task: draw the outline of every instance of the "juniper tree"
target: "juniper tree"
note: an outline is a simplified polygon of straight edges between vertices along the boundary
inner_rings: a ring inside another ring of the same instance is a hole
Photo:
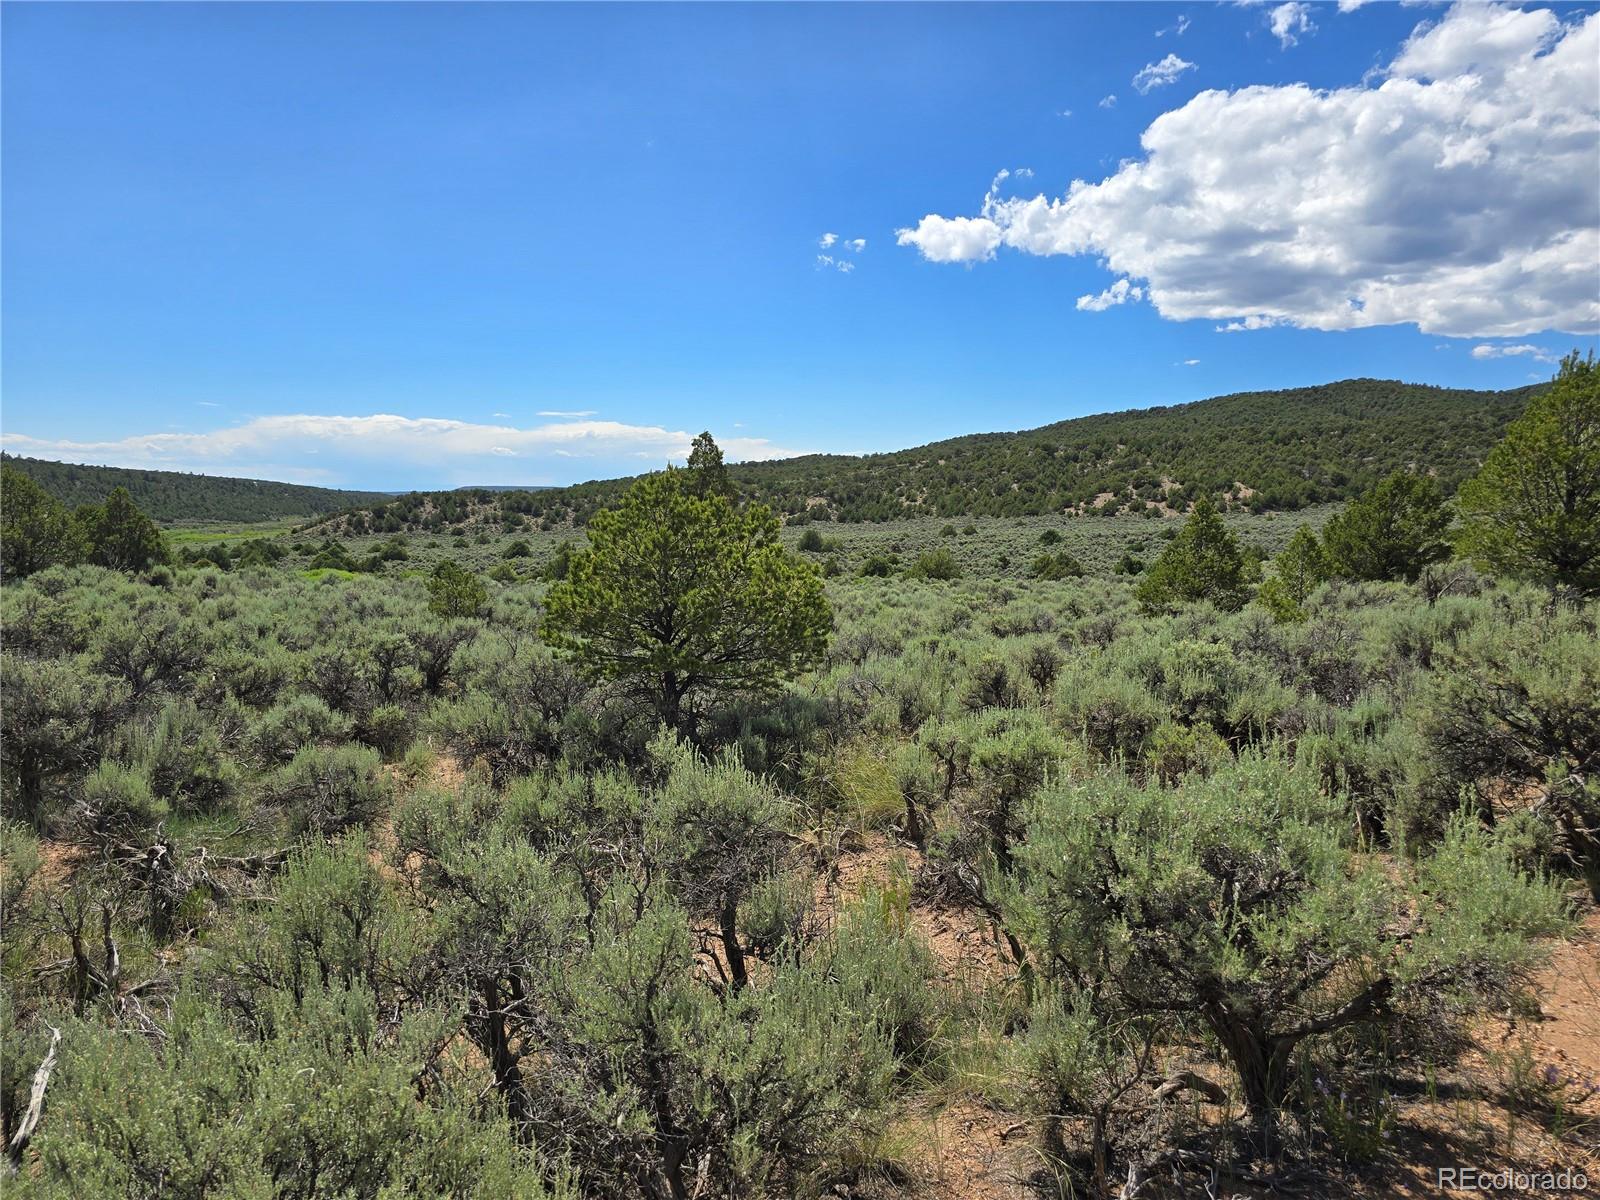
[[[1244,557],[1236,539],[1223,524],[1209,498],[1199,500],[1180,531],[1145,572],[1135,591],[1145,609],[1156,610],[1182,602],[1207,601],[1228,612],[1241,608],[1248,597],[1249,585]]]
[[[1451,519],[1436,481],[1429,475],[1402,470],[1395,472],[1333,516],[1323,529],[1323,543],[1331,573],[1349,579],[1371,581],[1401,580],[1414,583],[1425,567],[1448,558],[1451,550],[1447,537]]]
[[[1457,538],[1458,549],[1492,571],[1575,588],[1588,596],[1600,595],[1600,367],[1592,354],[1582,359],[1575,351],[1563,359],[1553,385],[1536,396],[1456,497],[1463,524]]]
[[[708,430],[695,437],[686,465],[689,473],[689,485],[696,494],[702,497],[718,495],[732,500],[735,494],[724,464],[722,452]]]
[[[1313,530],[1303,523],[1274,562],[1274,572],[1258,590],[1257,599],[1279,622],[1304,619],[1304,603],[1312,592],[1330,577],[1327,555]]]
[[[81,528],[64,505],[50,495],[31,478],[8,464],[0,468],[0,575],[7,579],[23,578],[51,565],[81,562],[87,549]]]
[[[125,488],[116,487],[101,505],[83,506],[75,516],[87,542],[89,561],[119,571],[142,571],[154,564],[170,561],[170,553],[156,525],[136,506]]]
[[[435,615],[446,618],[461,618],[475,616],[488,601],[487,587],[474,574],[448,558],[440,563],[432,571],[427,583],[430,599],[429,608]]]

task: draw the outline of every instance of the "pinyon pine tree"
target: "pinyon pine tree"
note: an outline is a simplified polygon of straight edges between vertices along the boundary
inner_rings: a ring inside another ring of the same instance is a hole
[[[637,480],[615,508],[596,513],[589,526],[589,547],[572,555],[568,576],[549,589],[542,635],[549,644],[570,653],[595,677],[628,681],[647,697],[662,723],[687,734],[704,703],[739,692],[762,691],[802,669],[822,652],[833,621],[818,570],[789,553],[779,542],[777,519],[762,505],[738,509],[715,490],[699,495],[693,471],[671,469]]]

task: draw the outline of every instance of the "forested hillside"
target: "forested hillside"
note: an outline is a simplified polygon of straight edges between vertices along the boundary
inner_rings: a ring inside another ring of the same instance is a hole
[[[204,521],[245,522],[315,516],[358,505],[379,504],[389,498],[381,493],[332,489],[249,479],[211,476],[179,472],[80,465],[6,455],[4,461],[35,480],[46,491],[71,508],[103,502],[117,486],[125,488],[138,508],[159,522]]]
[[[742,497],[766,503],[790,519],[882,522],[917,516],[1032,516],[1070,512],[1184,509],[1200,495],[1211,495],[1227,507],[1282,511],[1350,498],[1397,468],[1414,466],[1436,474],[1447,493],[1474,469],[1537,387],[1500,392],[1460,390],[1360,378],[1308,388],[1234,394],[1188,404],[1076,418],[1024,432],[971,435],[898,452],[863,456],[819,455],[729,467],[729,476]],[[535,492],[491,492],[486,489],[411,495],[376,505],[339,523],[355,532],[391,532],[531,519],[546,528],[586,518],[619,496],[629,481],[611,480]]]

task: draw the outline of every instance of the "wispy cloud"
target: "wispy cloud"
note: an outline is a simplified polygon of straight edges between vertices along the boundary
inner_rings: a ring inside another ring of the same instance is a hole
[[[536,415],[548,418],[585,418],[595,416],[597,410],[539,410]],[[505,413],[494,413],[495,417],[510,417]]]
[[[1141,95],[1146,94],[1155,89],[1173,84],[1186,72],[1197,69],[1195,63],[1184,60],[1175,54],[1170,53],[1157,62],[1148,64],[1137,72],[1132,80],[1132,85]]]
[[[835,232],[824,233],[818,241],[818,245],[825,250],[833,249],[834,253],[820,253],[815,256],[815,266],[817,270],[829,269],[848,275],[855,270],[857,264],[845,255],[862,253],[867,245],[866,239],[861,237],[843,238]]]
[[[1106,96],[1097,102],[1097,106],[1103,109],[1107,109],[1114,108],[1117,102],[1117,97],[1114,93]]]
[[[1530,344],[1499,345],[1491,344],[1481,344],[1474,347],[1470,353],[1473,358],[1481,360],[1514,357],[1527,357],[1542,363],[1555,363],[1559,361],[1558,356],[1540,347]]]
[[[1158,38],[1162,37],[1169,33],[1180,37],[1190,25],[1190,19],[1185,15],[1180,15],[1177,21],[1174,25],[1158,29],[1154,35]]]
[[[1132,286],[1126,278],[1116,281],[1109,287],[1097,295],[1085,295],[1078,298],[1075,305],[1078,310],[1099,312],[1128,302],[1141,300],[1144,295],[1143,288]]]

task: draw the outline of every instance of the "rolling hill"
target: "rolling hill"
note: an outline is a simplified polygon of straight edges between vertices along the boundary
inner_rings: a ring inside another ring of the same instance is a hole
[[[1285,511],[1347,499],[1399,466],[1434,471],[1448,492],[1472,471],[1541,384],[1508,391],[1473,391],[1357,378],[1308,388],[1231,394],[1177,406],[1142,409],[1077,418],[1022,432],[971,435],[896,452],[863,456],[819,455],[729,467],[741,496],[767,503],[790,520],[884,521],[916,516],[1019,516],[1145,508],[1181,510],[1200,494],[1213,494],[1230,507]],[[580,524],[628,485],[624,478],[535,491],[462,490],[398,496],[328,520],[329,531],[390,532],[493,523]]]
[[[126,488],[137,507],[162,524],[192,521],[251,522],[289,518],[308,518],[364,505],[380,504],[392,497],[383,493],[331,489],[283,483],[165,471],[79,465],[8,455],[3,456],[4,463],[33,478],[43,489],[72,508],[102,501],[118,486]]]

